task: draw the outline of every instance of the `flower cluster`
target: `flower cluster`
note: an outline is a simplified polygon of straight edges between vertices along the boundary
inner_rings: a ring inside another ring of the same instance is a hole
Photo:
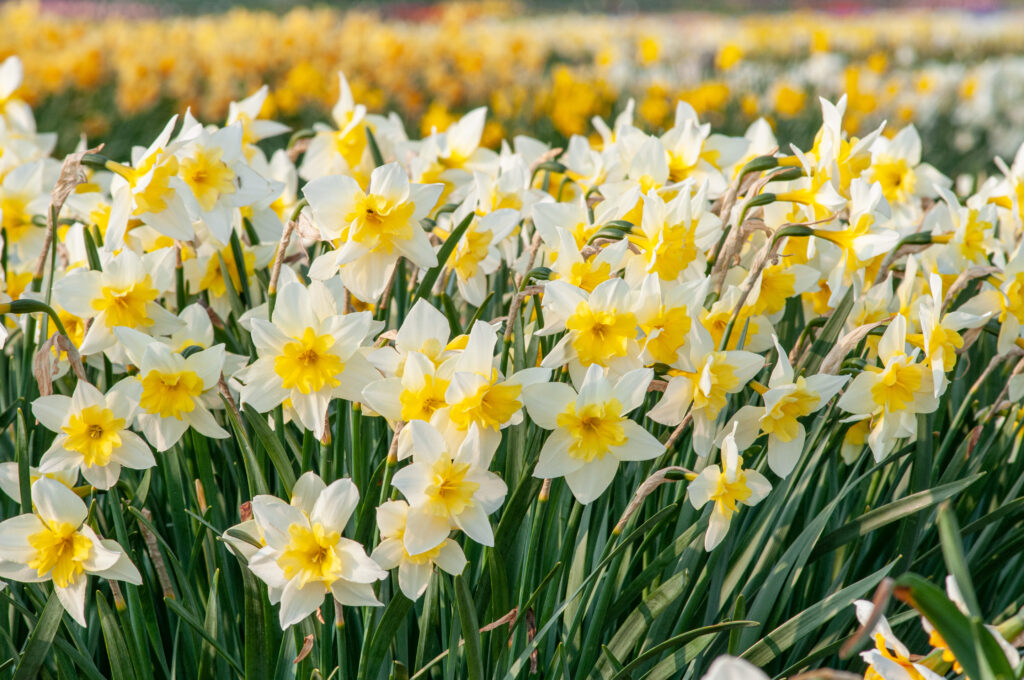
[[[331,124],[318,124],[269,157],[256,142],[288,130],[263,117],[266,87],[234,104],[225,125],[203,125],[187,111],[122,161],[82,148],[60,167],[22,101],[10,99],[0,121],[12,140],[0,154],[5,357],[32,356],[40,396],[30,403],[42,456],[5,464],[0,485],[27,511],[0,522],[0,578],[26,582],[50,581],[72,618],[84,625],[87,575],[141,582],[122,545],[99,537],[86,505],[149,471],[195,459],[211,480],[210,443],[234,437],[223,473],[245,478],[246,506],[219,537],[266,587],[283,628],[302,623],[331,597],[341,608],[422,598],[438,570],[457,576],[496,539],[495,522],[514,488],[521,508],[536,483],[545,499],[563,489],[598,522],[609,497],[644,479],[622,523],[643,503],[651,483],[682,482],[708,551],[721,550],[766,499],[789,488],[812,457],[835,454],[850,465],[879,463],[928,433],[918,430],[949,396],[972,347],[986,348],[995,366],[1024,349],[1024,152],[968,195],[957,196],[952,181],[922,159],[922,142],[914,126],[851,137],[844,131],[849,99],[821,100],[822,124],[810,148],[782,150],[764,119],[739,138],[717,133],[681,100],[667,129],[651,133],[627,110],[593,140],[575,134],[562,149],[522,135],[488,149],[483,108],[421,138],[410,137],[398,116],[369,112],[342,74]],[[864,656],[883,677],[886,664],[917,668],[882,622],[878,650]],[[1024,392],[1017,370],[1005,388],[1011,401]],[[19,72],[15,57],[0,72]]]

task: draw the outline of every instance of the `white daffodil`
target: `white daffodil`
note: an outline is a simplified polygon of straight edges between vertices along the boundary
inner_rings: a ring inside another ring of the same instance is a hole
[[[386,573],[366,553],[361,544],[341,536],[359,500],[359,492],[351,480],[344,478],[327,485],[314,473],[308,472],[296,482],[291,503],[269,495],[256,496],[252,502],[253,516],[266,543],[249,561],[249,569],[271,588],[272,603],[280,602],[279,622],[283,629],[291,626],[313,613],[322,603],[328,592],[342,606],[380,606],[371,584],[386,577]]]
[[[67,470],[77,475],[80,470],[85,479],[96,488],[107,489],[117,482],[121,468],[144,469],[154,466],[156,462],[149,448],[138,435],[127,429],[133,418],[135,409],[122,393],[114,392],[105,395],[85,381],[79,381],[72,396],[52,395],[37,398],[32,405],[32,413],[47,429],[59,433],[52,445],[41,457],[39,471],[45,473]]]
[[[896,209],[898,219],[904,224],[909,224],[920,216],[920,203],[922,197],[933,198],[938,190],[950,187],[952,182],[929,164],[921,162],[922,146],[920,137],[914,125],[908,125],[892,137],[878,136],[870,146],[871,162],[862,175],[867,181],[879,183],[888,203]]]
[[[392,483],[405,497],[409,503],[402,543],[409,555],[419,555],[442,545],[453,529],[460,529],[475,541],[486,546],[493,546],[494,538],[488,515],[499,509],[507,493],[506,484],[496,475],[488,471],[496,447],[485,445],[476,426],[471,426],[468,434],[455,453],[451,452],[442,434],[426,422],[412,420],[399,434],[400,459],[411,455],[413,462],[395,473]]]
[[[710,501],[714,503],[705,537],[705,550],[712,551],[727,534],[732,518],[739,509],[737,503],[752,507],[764,499],[771,490],[771,486],[765,477],[755,470],[743,469],[743,460],[739,455],[734,432],[730,432],[723,440],[721,448],[722,468],[715,464],[705,467],[689,484],[687,493],[693,507],[699,510]]]
[[[251,295],[260,291],[255,275],[255,270],[267,268],[274,256],[277,245],[269,243],[252,246],[241,243],[243,262],[241,268],[235,258],[234,249],[230,246],[219,246],[214,239],[203,241],[196,249],[195,255],[183,263],[184,274],[190,290],[194,295],[206,292],[210,307],[220,317],[226,319],[232,312],[228,284],[239,295],[243,290],[241,277],[243,272],[249,283],[248,291]],[[223,276],[226,269],[227,279]]]
[[[437,265],[436,255],[420,222],[434,209],[443,187],[439,184],[410,184],[403,168],[394,162],[373,170],[368,191],[364,192],[352,177],[335,175],[319,178],[308,183],[303,190],[324,241],[341,241],[339,248],[316,259],[310,269],[310,277],[316,279],[330,278],[339,272],[345,285],[359,299],[370,302],[377,300],[385,289],[399,258],[403,256],[416,266],[427,268]]]
[[[0,524],[0,576],[20,582],[37,582],[52,581],[56,595],[64,608],[79,625],[86,626],[85,604],[88,575],[94,575],[109,579],[123,580],[136,585],[143,583],[140,574],[117,542],[100,538],[86,522],[88,514],[85,504],[75,493],[59,482],[48,478],[42,478],[33,484],[31,489],[34,512],[13,517]]]
[[[943,188],[939,192],[941,199],[925,217],[921,228],[931,232],[931,240],[935,245],[927,252],[933,258],[939,273],[949,275],[957,274],[971,267],[989,265],[989,253],[1000,250],[995,234],[999,222],[996,204],[987,202],[980,205],[970,200],[967,205],[961,205],[956,196]]]
[[[590,293],[563,281],[552,281],[546,284],[543,300],[545,326],[538,334],[547,335],[567,331],[563,337],[542,360],[543,367],[555,368],[570,363],[570,369],[582,374],[578,367],[586,368],[593,364],[612,368],[618,375],[639,366],[639,329],[628,284],[623,279],[613,278],[600,284]]]
[[[430,421],[435,412],[448,406],[446,395],[450,383],[451,371],[439,371],[433,362],[426,356],[418,352],[408,352],[401,376],[385,378],[367,384],[362,393],[362,401],[374,411],[382,415],[392,424],[401,421],[407,422],[415,420]]]
[[[706,456],[711,450],[715,435],[715,421],[726,404],[728,395],[741,391],[763,366],[765,358],[755,353],[739,350],[717,351],[712,343],[711,337],[702,325],[696,323],[691,330],[689,342],[672,371],[663,397],[647,415],[654,421],[667,425],[678,425],[689,411],[693,411],[693,446],[698,455]]]
[[[451,448],[455,450],[475,425],[486,448],[496,448],[501,439],[500,430],[522,421],[522,391],[525,386],[546,381],[551,372],[545,368],[526,368],[506,377],[496,367],[495,346],[498,339],[493,326],[486,322],[477,321],[471,329],[464,348],[450,364],[451,375],[444,399],[449,406],[434,411],[431,421],[445,436]],[[446,375],[447,365],[441,376]]]
[[[370,556],[384,569],[389,570],[397,567],[399,588],[406,597],[415,600],[422,596],[428,585],[435,565],[440,569],[452,575],[461,575],[467,561],[462,549],[452,538],[445,538],[438,546],[417,554],[411,554],[405,549],[404,538],[410,506],[403,500],[388,501],[377,507],[376,515],[381,541]]]
[[[370,364],[361,348],[365,340],[375,333],[377,325],[369,312],[339,314],[337,301],[324,283],[314,282],[308,288],[297,282],[291,282],[280,289],[272,322],[259,319],[252,319],[252,338],[259,358],[252,364],[234,376],[244,383],[240,399],[260,412],[267,412],[289,399],[305,429],[312,430],[318,438],[323,435],[329,402],[336,397],[358,402],[365,385],[380,378],[379,372]]]
[[[563,281],[589,293],[620,270],[629,247],[629,240],[622,239],[610,245],[596,246],[578,246],[575,237],[568,229],[560,227],[549,227],[539,230],[545,249],[544,263],[552,270],[548,279]]]
[[[868,442],[876,461],[880,461],[891,449],[897,439],[917,436],[917,414],[933,412],[939,403],[934,394],[932,374],[925,363],[917,361],[917,349],[908,355],[906,351],[906,318],[898,314],[890,323],[879,342],[878,353],[882,366],[868,365],[851,383],[838,402],[840,408],[854,415],[856,419],[873,417],[873,423]]]
[[[344,73],[338,72],[339,97],[331,112],[335,128],[322,123],[315,123],[313,127],[315,134],[298,169],[299,176],[307,180],[312,180],[330,175],[346,175],[357,176],[366,165],[371,163],[366,132],[366,108],[361,104],[357,105]]]
[[[202,222],[216,241],[227,246],[232,231],[233,217],[236,210],[269,199],[275,192],[275,187],[249,167],[242,150],[243,124],[239,122],[214,131],[204,130],[181,145],[176,151],[178,162],[178,176],[191,190],[184,198],[191,217]]]
[[[965,343],[959,331],[984,325],[993,313],[972,314],[962,310],[956,310],[943,314],[942,279],[938,274],[933,272],[929,276],[930,295],[922,295],[917,300],[916,318],[921,328],[921,334],[907,335],[907,341],[923,350],[927,361],[932,370],[933,395],[938,398],[944,390],[948,382],[946,374],[955,367],[957,358],[956,353]]]
[[[480,217],[475,217],[458,242],[448,261],[446,269],[455,273],[457,287],[461,296],[469,303],[475,306],[482,304],[487,295],[488,283],[487,277],[498,269],[501,262],[501,254],[498,247],[508,236],[518,224],[519,212],[511,209],[499,209]],[[464,207],[450,216],[450,225],[458,224],[467,216],[470,209],[465,202]]]
[[[656,438],[627,416],[641,405],[653,376],[653,370],[643,368],[630,371],[614,382],[607,377],[605,369],[593,364],[588,370],[578,392],[565,383],[538,383],[525,388],[523,397],[528,411],[535,424],[552,432],[545,442],[533,475],[542,478],[564,477],[574,496],[580,503],[587,504],[599,497],[612,482],[620,462],[649,460],[663,453],[664,447]]]
[[[661,363],[670,365],[676,363],[690,335],[695,310],[704,309],[701,305],[706,295],[707,279],[678,284],[663,283],[656,275],[649,275],[643,279],[635,308],[637,320],[644,337],[640,342],[644,352],[645,363]]]
[[[751,445],[761,431],[768,435],[767,453],[769,466],[773,472],[781,477],[787,477],[797,464],[804,447],[806,431],[799,419],[819,410],[832,399],[847,382],[850,377],[820,374],[807,377],[795,375],[787,354],[774,337],[778,358],[767,387],[758,387],[765,406],[745,405],[733,417],[730,422],[738,424],[735,437],[738,448],[745,449]],[[732,429],[728,423],[724,430]]]
[[[0,226],[3,230],[3,240],[12,261],[16,263],[28,263],[34,259],[42,249],[46,231],[45,227],[36,225],[34,218],[46,214],[50,199],[43,186],[45,165],[42,161],[18,165],[5,174],[0,174]]]
[[[290,131],[289,127],[276,121],[258,118],[269,93],[268,85],[263,85],[253,94],[238,102],[232,101],[229,105],[228,115],[225,126],[229,126],[235,123],[241,124],[243,131],[242,141],[244,150],[248,155],[258,141],[283,134]]]
[[[149,148],[136,147],[133,151],[131,165],[127,166],[111,161],[107,163],[107,168],[116,175],[111,182],[112,205],[104,237],[104,250],[115,251],[123,246],[129,220],[138,219],[164,235],[177,240],[190,240],[194,235],[192,221],[186,207],[186,198],[191,199],[189,186],[179,177],[179,161],[174,152],[181,142],[171,142],[171,135],[177,122],[177,116],[173,116]]]
[[[222,373],[225,357],[225,347],[220,345],[194,353],[186,358],[163,343],[155,341],[150,337],[128,328],[116,328],[115,333],[123,345],[132,364],[138,367],[138,375],[119,381],[112,390],[124,396],[133,404],[138,404],[134,421],[151,445],[159,451],[165,451],[176,443],[190,426],[204,436],[214,438],[226,438],[230,435],[217,423],[209,409],[207,402],[216,399],[215,392]]]
[[[168,335],[181,327],[181,321],[157,302],[164,292],[172,288],[174,277],[174,251],[170,247],[140,256],[127,248],[115,254],[101,253],[102,272],[78,267],[55,282],[54,299],[64,309],[83,320],[92,319],[79,351],[84,355],[106,351],[116,346],[118,341],[114,334],[114,327],[126,327],[154,335]]]
[[[422,354],[437,366],[452,354],[452,349],[449,345],[451,329],[446,317],[426,300],[421,298],[415,302],[395,335],[394,346],[385,346],[372,351],[369,356],[372,363],[385,375],[401,377],[407,358],[413,353]]]
[[[642,220],[629,236],[629,241],[639,249],[639,254],[628,259],[627,276],[636,280],[653,273],[666,283],[704,278],[708,253],[718,241],[722,232],[722,221],[708,210],[707,185],[703,184],[694,192],[693,182],[686,182],[680,187],[676,196],[667,202],[652,189],[643,196],[644,207]]]
[[[881,616],[875,623],[870,633],[876,648],[859,653],[861,657],[869,666],[869,675],[880,680],[941,680],[943,676],[936,673],[923,664],[912,661],[909,649],[894,634],[885,617]],[[858,621],[863,625],[870,621],[875,607],[870,601],[856,600],[854,604]]]

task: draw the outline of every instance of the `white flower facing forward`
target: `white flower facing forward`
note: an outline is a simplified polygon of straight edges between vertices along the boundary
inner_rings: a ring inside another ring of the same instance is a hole
[[[217,388],[225,360],[225,345],[218,345],[185,357],[173,351],[169,346],[139,332],[126,328],[118,328],[115,333],[124,346],[131,362],[139,368],[137,376],[124,379],[116,384],[111,391],[123,394],[132,404],[138,404],[135,421],[151,445],[159,451],[165,451],[176,443],[190,426],[205,437],[226,438],[230,435],[217,423],[209,409],[206,399],[215,399],[212,393]]]
[[[135,409],[122,393],[114,392],[105,395],[87,382],[79,381],[72,396],[54,395],[40,397],[33,402],[32,408],[34,416],[48,429],[59,434],[40,460],[39,471],[44,474],[67,470],[77,478],[79,470],[90,484],[99,489],[108,489],[118,481],[121,468],[146,469],[156,464],[150,449],[138,435],[127,429],[134,416]]]
[[[605,369],[593,364],[588,370],[578,392],[565,383],[546,383],[529,386],[524,391],[524,399],[529,415],[538,426],[553,431],[544,444],[533,475],[542,478],[564,477],[574,496],[580,503],[587,504],[599,497],[613,481],[620,462],[649,460],[661,454],[665,448],[656,438],[628,417],[629,413],[641,405],[653,376],[652,369],[635,369],[614,382],[607,377]]]
[[[88,575],[95,575],[108,579],[122,580],[141,586],[141,576],[117,542],[100,538],[86,522],[88,513],[84,502],[70,489],[58,481],[43,477],[32,485],[31,490],[34,512],[13,517],[0,524],[0,577],[23,582],[37,582],[52,581],[57,598],[74,620],[82,626],[86,625],[85,604]]]
[[[876,461],[880,461],[892,448],[897,439],[917,437],[918,413],[930,413],[938,407],[938,401],[934,394],[932,373],[926,363],[917,361],[918,350],[906,354],[907,323],[904,316],[898,314],[889,324],[879,343],[878,354],[883,366],[868,365],[863,372],[856,376],[838,402],[839,407],[853,415],[852,420],[872,418],[872,425],[867,441]]]
[[[728,531],[732,518],[738,510],[738,504],[753,506],[765,498],[771,490],[771,485],[763,475],[756,471],[742,468],[743,460],[739,455],[734,433],[729,433],[723,441],[721,449],[722,465],[712,464],[702,470],[691,482],[688,488],[688,496],[694,508],[699,509],[710,502],[714,503],[705,537],[705,549],[711,552],[722,540]]]
[[[693,446],[698,455],[706,456],[711,450],[715,435],[715,421],[726,404],[728,395],[741,391],[763,366],[765,358],[752,352],[739,350],[717,351],[707,330],[700,324],[694,324],[691,330],[690,339],[673,370],[663,397],[648,415],[653,421],[672,426],[678,425],[692,408],[693,422]]]
[[[105,351],[117,345],[113,330],[117,327],[127,327],[153,335],[171,334],[183,324],[173,313],[166,310],[156,300],[173,285],[174,269],[174,249],[165,248],[141,256],[126,248],[113,255],[103,252],[101,256],[102,271],[94,271],[84,268],[75,269],[54,284],[54,298],[61,307],[82,320],[93,319],[78,351],[85,355]]]
[[[383,292],[400,257],[404,256],[416,266],[428,268],[437,265],[436,253],[420,223],[435,206],[443,188],[440,184],[411,184],[401,166],[394,162],[374,169],[368,191],[364,192],[353,177],[333,175],[311,180],[303,190],[324,241],[341,241],[339,248],[317,258],[309,270],[310,278],[327,279],[339,273],[346,287],[359,299],[370,302],[377,300]]]
[[[375,325],[370,312],[339,314],[336,300],[323,283],[315,282],[308,288],[295,280],[281,287],[272,323],[261,319],[252,319],[252,337],[259,359],[235,376],[245,383],[240,399],[260,412],[266,412],[288,400],[305,428],[313,431],[318,438],[323,435],[329,402],[336,397],[358,402],[365,385],[381,377],[360,350],[365,339],[372,334]]]
[[[417,600],[426,590],[435,566],[452,575],[461,575],[467,561],[462,549],[457,542],[448,537],[435,547],[418,554],[411,554],[406,550],[404,542],[409,506],[405,501],[386,501],[376,509],[376,515],[382,541],[373,551],[371,556],[383,568],[389,570],[397,567],[399,588],[408,599]]]
[[[269,495],[256,496],[252,502],[253,516],[266,543],[249,561],[249,569],[270,587],[272,603],[280,602],[280,625],[285,628],[297,623],[315,611],[329,592],[341,606],[380,606],[371,584],[386,577],[386,572],[367,556],[361,544],[341,536],[359,500],[359,491],[351,481],[344,477],[327,486],[315,473],[307,472],[296,482],[291,503]]]
[[[442,544],[453,529],[460,529],[472,539],[486,546],[492,546],[495,538],[487,516],[499,509],[507,493],[506,484],[496,475],[487,471],[496,447],[484,445],[476,425],[471,426],[468,434],[454,455],[449,450],[443,436],[432,426],[422,421],[412,421],[399,434],[399,458],[412,457],[412,463],[395,473],[392,484],[405,496],[410,505],[403,534],[403,546],[410,555],[420,555]]]
[[[762,431],[768,435],[768,464],[772,471],[781,477],[787,477],[795,467],[804,449],[806,431],[799,419],[819,410],[832,399],[849,380],[848,376],[839,376],[820,374],[807,377],[796,376],[785,351],[774,337],[778,358],[770,378],[768,388],[754,386],[763,394],[764,406],[747,405],[739,409],[730,421],[738,424],[736,439],[738,448],[747,449]],[[727,425],[726,430],[732,429]]]

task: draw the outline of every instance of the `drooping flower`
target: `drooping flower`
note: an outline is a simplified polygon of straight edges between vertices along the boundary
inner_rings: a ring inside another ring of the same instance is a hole
[[[376,514],[381,540],[370,556],[383,568],[389,570],[397,567],[399,587],[405,596],[413,600],[418,599],[427,588],[435,566],[449,574],[456,575],[462,573],[467,561],[461,547],[452,538],[445,538],[439,545],[418,554],[410,554],[405,547],[404,538],[407,525],[409,506],[404,500],[386,501],[377,507]]]

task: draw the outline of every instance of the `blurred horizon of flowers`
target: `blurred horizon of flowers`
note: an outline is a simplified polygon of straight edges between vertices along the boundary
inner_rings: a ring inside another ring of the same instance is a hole
[[[0,5],[0,59],[18,53],[25,65],[25,82],[19,94],[36,108],[40,129],[59,132],[59,151],[71,150],[83,129],[91,141],[106,141],[111,130],[119,130],[107,150],[115,158],[129,155],[123,140],[152,138],[169,115],[190,109],[202,121],[223,122],[229,105],[268,83],[270,91],[263,113],[299,129],[327,119],[337,95],[336,71],[345,71],[358,101],[377,112],[395,111],[406,121],[420,121],[410,136],[427,135],[476,106],[488,106],[487,145],[523,133],[557,145],[573,134],[596,135],[591,118],[611,119],[634,99],[638,124],[655,130],[666,125],[679,98],[687,101],[720,132],[740,135],[756,118],[765,117],[784,141],[806,144],[817,125],[816,97],[849,96],[847,132],[859,135],[886,121],[891,134],[913,122],[925,134],[948,142],[929,146],[925,159],[951,174],[991,170],[991,156],[1011,154],[1024,138],[1024,113],[1016,104],[1024,94],[1024,37],[1014,28],[1021,25],[1020,2],[958,2],[940,11],[909,8],[876,10],[871,3],[831,2],[816,4],[831,11],[692,12],[695,2],[632,3],[595,0],[563,13],[551,2],[410,3],[354,2],[344,11],[332,7],[242,8],[197,15],[187,13],[192,0],[134,2],[10,2]],[[783,10],[794,3],[770,2],[756,8]],[[751,7],[750,1],[734,0],[718,8]],[[217,0],[201,4],[202,9],[218,9]],[[786,40],[779,40],[780,21],[786,26]],[[287,139],[267,142],[270,149]]]

